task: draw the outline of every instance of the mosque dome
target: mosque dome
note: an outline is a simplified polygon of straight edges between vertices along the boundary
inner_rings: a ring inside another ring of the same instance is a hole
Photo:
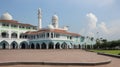
[[[7,12],[3,14],[0,19],[3,20],[12,20],[13,19],[12,16],[13,15],[11,15]]]
[[[58,20],[58,16],[57,15],[53,15],[52,18],[54,20]]]
[[[63,28],[64,30],[68,30],[68,26],[64,26]]]
[[[54,29],[53,24],[52,26],[51,24],[46,27],[49,29]]]

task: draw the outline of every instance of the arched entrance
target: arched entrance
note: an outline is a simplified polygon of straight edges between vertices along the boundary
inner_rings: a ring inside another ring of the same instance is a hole
[[[55,48],[56,49],[60,49],[60,43],[56,43]]]
[[[79,49],[81,49],[81,45],[79,43]]]
[[[11,44],[11,49],[17,49],[18,47],[18,46],[17,42],[13,41]]]
[[[40,49],[40,44],[38,42],[36,45],[36,49]]]
[[[55,43],[51,42],[50,41],[48,49],[54,49],[54,44]]]
[[[67,49],[67,45],[64,41],[61,46],[62,49]]]
[[[28,43],[26,42],[21,42],[20,47],[22,49],[27,49],[28,47]]]
[[[2,41],[0,44],[1,48],[4,49],[8,49],[9,47],[9,43],[6,41]]]
[[[35,45],[33,43],[30,45],[31,49],[35,49]]]
[[[46,49],[47,47],[45,43],[42,43],[41,45],[41,49]]]

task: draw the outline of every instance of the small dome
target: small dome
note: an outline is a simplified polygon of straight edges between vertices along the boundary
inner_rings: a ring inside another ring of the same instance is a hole
[[[12,20],[13,19],[11,15],[7,12],[3,14],[0,19],[5,20]]]
[[[64,30],[68,30],[68,27],[66,26],[63,27]]]
[[[53,24],[52,26],[51,24],[46,27],[49,29],[54,29]]]
[[[52,19],[57,20],[58,20],[58,16],[57,15],[53,15],[52,18]]]

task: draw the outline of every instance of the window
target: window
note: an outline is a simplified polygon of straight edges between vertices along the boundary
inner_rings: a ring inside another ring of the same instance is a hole
[[[23,26],[19,26],[19,28],[24,28],[22,29],[26,28]]]
[[[68,35],[67,38],[68,39],[70,39]]]
[[[4,26],[8,27],[10,25],[6,23],[2,23],[2,26]]]
[[[53,38],[53,33],[51,33],[51,38]]]
[[[61,36],[58,34],[56,34],[56,38],[59,38]]]
[[[70,36],[70,39],[72,39],[72,36]]]
[[[17,25],[11,25],[11,27],[17,27]]]
[[[49,33],[47,33],[47,38],[49,38]]]
[[[31,29],[31,27],[26,27],[26,29]]]

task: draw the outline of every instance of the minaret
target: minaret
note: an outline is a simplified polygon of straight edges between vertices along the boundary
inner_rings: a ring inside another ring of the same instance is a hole
[[[58,21],[59,19],[57,15],[53,15],[52,18],[52,26],[53,24],[54,28],[58,28],[59,26]]]
[[[38,11],[38,29],[39,31],[42,27],[42,17],[41,8],[39,8]]]

